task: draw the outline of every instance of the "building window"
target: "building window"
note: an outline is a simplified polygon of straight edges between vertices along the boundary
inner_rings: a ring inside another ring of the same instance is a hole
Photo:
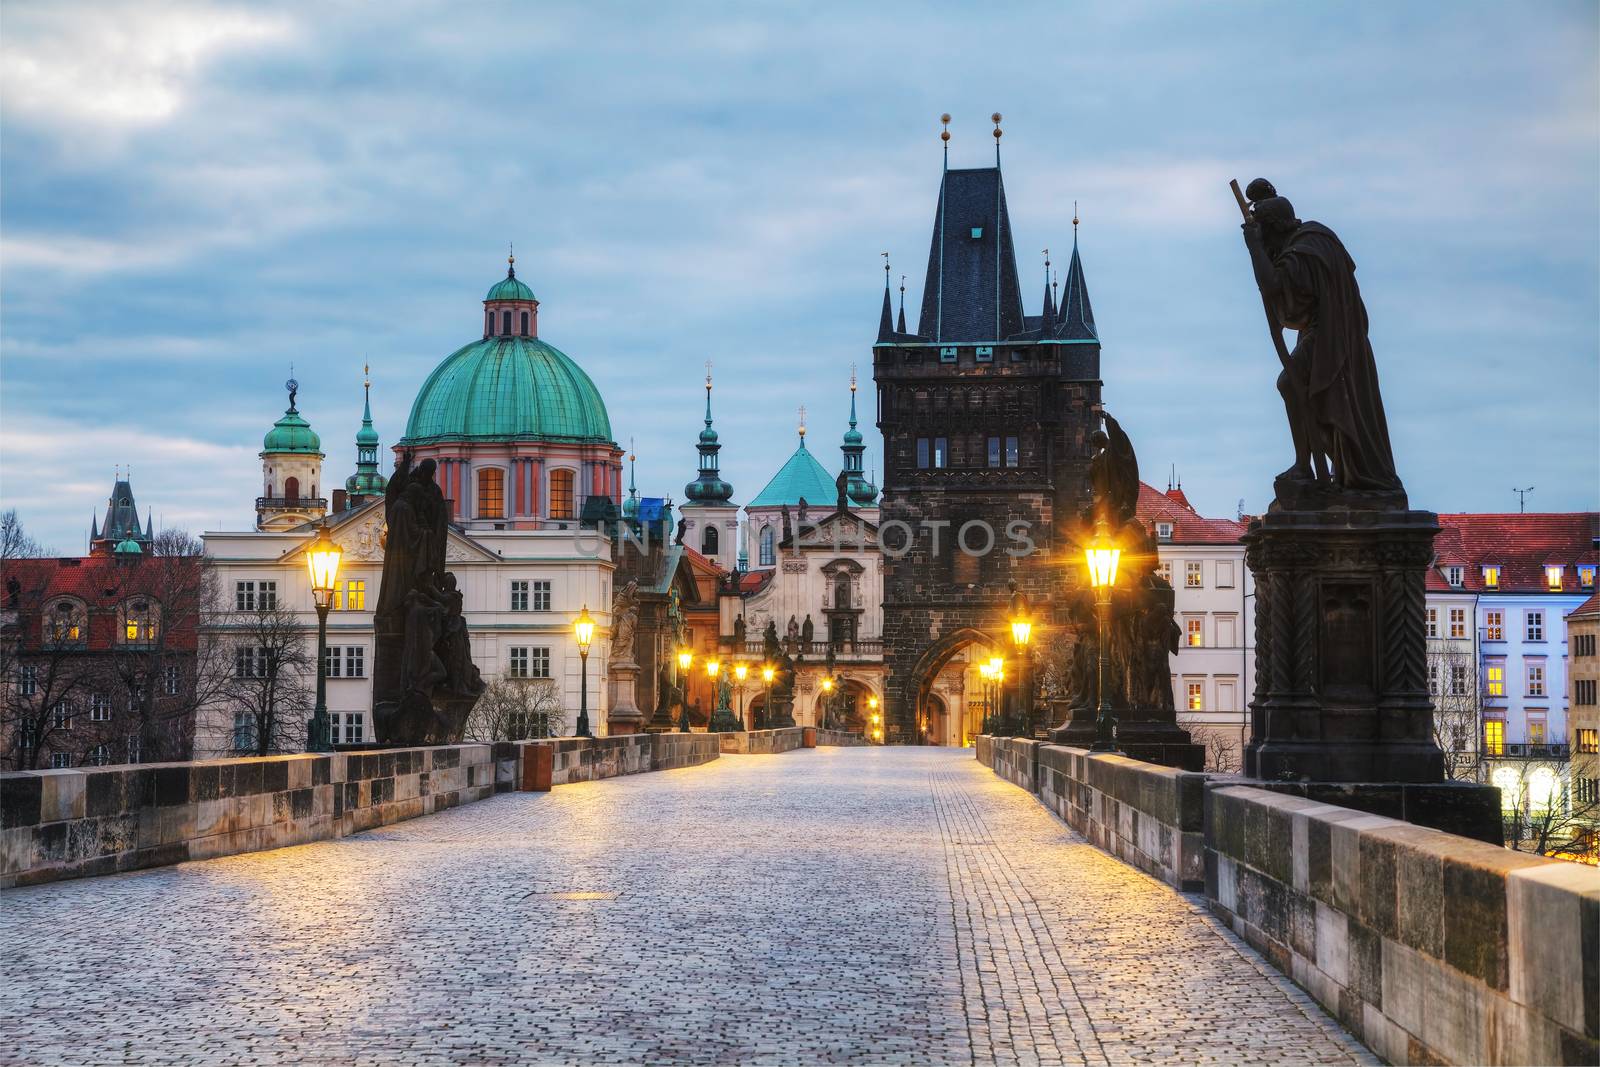
[[[520,334],[523,336],[529,336],[530,319],[529,312],[523,310],[520,314]]]
[[[364,678],[364,646],[330,646],[325,651],[326,677],[331,679],[344,678]]]
[[[57,730],[70,731],[71,727],[72,710],[70,702],[65,701],[59,701],[51,707],[51,728]]]
[[[1499,588],[1501,567],[1497,565],[1489,565],[1482,568],[1483,584],[1486,589],[1496,589]]]
[[[45,625],[47,642],[56,646],[78,644],[83,640],[84,630],[84,621],[83,614],[72,601],[62,601],[55,604],[49,613]]]
[[[1544,640],[1544,611],[1528,611],[1525,616],[1526,632],[1526,640],[1530,642],[1539,642]]]
[[[494,312],[491,310],[486,310],[486,316],[484,332],[486,336],[493,333]]]
[[[235,582],[236,594],[236,611],[270,611],[276,609],[276,591],[277,581],[239,581]]]
[[[772,527],[764,525],[761,529],[761,545],[759,557],[762,567],[770,567],[776,565],[778,561],[778,555],[773,546],[775,539],[772,534]]]
[[[715,525],[709,522],[702,531],[701,542],[701,551],[703,555],[714,557],[719,553],[719,532]]]
[[[256,747],[256,720],[254,715],[247,711],[239,711],[234,714],[233,735],[233,746],[235,751],[244,752],[253,751]]]
[[[1463,583],[1464,567],[1457,565],[1453,565],[1445,568],[1446,580],[1451,587],[1461,587]]]
[[[1204,704],[1203,691],[1204,683],[1200,681],[1188,681],[1186,685],[1186,709],[1192,711],[1199,711],[1204,710]]]
[[[571,469],[557,469],[550,472],[549,481],[549,518],[572,520],[576,514],[575,510],[574,489],[575,475]]]
[[[1172,582],[1172,568],[1171,561],[1167,560],[1162,560],[1157,564],[1156,571],[1157,575],[1170,586]]]
[[[37,667],[32,665],[26,665],[19,668],[19,687],[20,695],[30,697],[37,695],[38,689],[38,678]]]
[[[1561,591],[1563,587],[1564,565],[1546,565],[1545,571],[1548,590],[1552,592]]]
[[[1019,468],[1019,439],[1015,436],[1006,436],[1005,441],[1005,466],[1011,468]]]
[[[333,606],[334,610],[347,610],[356,611],[365,610],[365,580],[350,580],[336,583]]]
[[[1235,584],[1235,570],[1233,561],[1219,561],[1215,564],[1216,572],[1216,588],[1233,588]]]
[[[933,441],[933,468],[942,470],[948,466],[948,439],[944,437],[935,437]]]
[[[1489,641],[1503,641],[1503,620],[1504,616],[1502,610],[1490,610],[1485,612],[1485,633],[1484,640]]]
[[[1545,697],[1545,667],[1543,661],[1540,662],[1531,662],[1526,664],[1526,695],[1530,697]]]
[[[509,336],[512,332],[512,314],[510,310],[503,310],[501,316],[501,333]]]
[[[126,761],[129,765],[139,763],[141,750],[140,745],[140,739],[138,733],[131,733],[126,736]]]
[[[511,580],[510,585],[510,611],[529,611],[529,582],[525,580]]]
[[[85,761],[87,765],[104,766],[110,763],[110,755],[108,747],[104,744],[98,744],[91,749]]]
[[[1484,731],[1484,754],[1490,756],[1498,756],[1504,753],[1504,722],[1500,720],[1486,720],[1483,727]]]
[[[1461,639],[1466,637],[1466,613],[1464,608],[1450,608],[1449,613],[1449,636],[1453,639]]]
[[[975,362],[993,362],[993,346],[977,346],[975,349]]]
[[[90,696],[89,702],[90,722],[108,722],[111,717],[111,701],[109,697],[103,694],[95,693]]]
[[[1159,542],[1167,543],[1171,542],[1173,535],[1173,523],[1164,521],[1156,523],[1156,535]]]
[[[1466,664],[1452,664],[1450,668],[1450,676],[1449,691],[1451,696],[1466,696],[1468,689],[1468,673]]]
[[[299,499],[299,483],[297,477],[289,477],[285,480],[284,491],[284,497],[286,502],[291,503],[297,503]]]
[[[163,667],[162,676],[162,688],[164,695],[171,696],[179,695],[181,681],[181,675],[180,668],[174,664]]]
[[[478,472],[477,481],[478,493],[477,512],[478,518],[504,518],[504,470],[497,468],[484,468]]]
[[[946,346],[940,348],[940,363],[955,363],[957,359],[958,348]]]
[[[1185,564],[1185,588],[1199,588],[1203,587],[1202,576],[1202,563],[1198,561],[1190,561]]]
[[[62,752],[53,752],[51,756],[51,769],[66,769],[71,767],[71,758],[70,753]]]
[[[1002,466],[1001,438],[997,436],[990,436],[987,440],[988,467],[993,468],[998,468]]]
[[[364,740],[364,712],[330,712],[330,740],[335,744],[361,744]]]
[[[1505,697],[1505,670],[1503,662],[1489,664],[1486,669],[1486,695],[1490,697]]]
[[[547,580],[536,580],[531,583],[531,610],[538,612],[547,612],[551,610],[551,582]],[[604,588],[602,588],[602,599],[604,599]]]
[[[917,468],[922,470],[929,469],[931,462],[931,441],[927,438],[917,438],[916,443],[916,450]]]
[[[1574,796],[1579,803],[1587,805],[1600,802],[1600,779],[1581,777],[1574,777]]]
[[[1581,589],[1589,590],[1594,588],[1595,584],[1596,567],[1592,565],[1580,565],[1578,568],[1579,585]]]
[[[235,677],[242,679],[262,679],[268,676],[268,649],[260,646],[240,646],[235,649]]]
[[[1425,637],[1429,639],[1435,639],[1439,637],[1438,614],[1437,609],[1431,607],[1426,609],[1425,614]]]
[[[550,648],[540,646],[536,647],[514,647],[510,648],[509,677],[524,679],[530,678],[545,679],[551,678],[551,665]]]
[[[1542,745],[1546,743],[1547,737],[1547,725],[1544,719],[1529,719],[1528,724],[1528,743],[1535,745]]]
[[[1189,647],[1203,647],[1203,618],[1189,618],[1185,620],[1186,642]]]
[[[1431,695],[1435,696],[1439,695],[1439,664],[1430,662],[1427,669],[1428,679],[1428,690]]]
[[[1581,754],[1600,754],[1600,730],[1592,728],[1581,728],[1576,730],[1577,751]]]
[[[1597,702],[1597,692],[1600,692],[1600,680],[1594,679],[1574,679],[1573,684],[1574,689],[1573,704],[1583,706],[1595,706]]]
[[[529,649],[525,647],[511,647],[509,651],[509,660],[508,673],[511,678],[528,678],[528,671]]]

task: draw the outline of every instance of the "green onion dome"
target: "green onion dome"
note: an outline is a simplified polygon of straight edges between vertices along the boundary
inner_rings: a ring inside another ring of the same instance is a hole
[[[525,336],[490,336],[464,346],[445,358],[422,385],[411,410],[402,446],[449,441],[561,441],[611,443],[612,433],[606,408],[596,385],[570,357],[538,338]]]
[[[263,453],[291,453],[321,455],[320,438],[299,413],[291,400],[290,406],[263,439]]]
[[[535,301],[536,297],[530,287],[510,273],[506,278],[502,279],[492,286],[485,298],[485,302],[514,301]]]

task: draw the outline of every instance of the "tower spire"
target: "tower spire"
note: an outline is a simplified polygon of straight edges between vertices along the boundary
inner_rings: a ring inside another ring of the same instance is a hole
[[[713,425],[711,398],[713,385],[712,362],[707,360],[704,386],[706,394],[706,406],[704,420],[704,428],[699,435],[697,449],[699,454],[698,477],[684,487],[689,504],[712,505],[726,505],[732,499],[733,487],[721,479],[719,473],[720,442]]]
[[[370,362],[364,362],[363,371],[364,407],[361,427],[356,436],[357,463],[355,473],[346,479],[347,506],[354,507],[363,499],[383,495],[388,480],[381,472],[378,454],[380,442],[379,436],[374,427],[370,405]]]
[[[1056,315],[1052,289],[1052,275],[1049,248],[1043,249],[1045,283],[1042,309],[1041,324],[1044,333],[1050,333],[1054,327]]]
[[[905,285],[906,275],[902,274],[899,290],[900,295],[899,310],[897,324],[897,332],[902,335],[906,333],[905,306]]]
[[[994,127],[993,135],[995,140],[996,168],[1000,168],[1000,144],[1003,133],[1000,124],[1002,120],[1002,115],[998,112],[994,112],[991,117]]]
[[[1087,291],[1079,249],[1077,232],[1079,219],[1075,201],[1073,218],[1074,232],[1073,247],[1067,276],[1057,311],[1058,325],[1055,337],[1068,340],[1099,340]]]
[[[951,136],[948,129],[951,118],[950,113],[943,113],[940,120],[942,125],[942,130],[940,135],[943,146],[943,169],[948,172],[948,149]]]
[[[856,395],[858,387],[856,368],[852,363],[850,382],[850,404],[849,427],[843,436],[841,445],[846,501],[857,506],[871,506],[876,500],[876,487],[865,478],[863,462],[865,447],[864,438],[858,427],[856,404]]]
[[[884,261],[883,265],[885,272],[885,285],[880,316],[880,323],[877,340],[879,343],[892,341],[894,337],[894,325],[890,292],[890,276],[891,266],[889,260],[889,253],[885,251],[880,253]]]
[[[507,278],[515,278],[514,267],[515,260],[514,253],[514,243],[508,242],[508,271]]]

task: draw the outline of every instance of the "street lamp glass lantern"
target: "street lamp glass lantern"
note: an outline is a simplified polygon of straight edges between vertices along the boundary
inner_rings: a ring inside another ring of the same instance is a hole
[[[342,556],[342,547],[331,539],[325,525],[318,529],[317,539],[306,550],[306,560],[313,593],[319,607],[326,606],[330,603],[336,584],[337,576]]]
[[[1003,657],[995,656],[990,659],[987,664],[989,671],[991,677],[997,677],[1003,669],[1004,662]]]
[[[764,682],[771,683],[775,676],[775,668],[770,665],[764,665],[761,672]]]
[[[592,642],[595,628],[595,621],[589,614],[585,605],[582,609],[574,624],[574,630],[581,654],[586,655]]]
[[[821,681],[821,685],[824,692],[831,692],[834,687],[834,680],[830,677],[824,677]]]
[[[693,658],[693,654],[690,649],[686,648],[679,651],[677,655],[678,665],[682,671],[688,671],[692,665]]]
[[[1010,624],[1013,641],[1017,646],[1027,646],[1031,638],[1032,620],[1024,617],[1013,619]]]
[[[1095,588],[1110,588],[1115,584],[1121,549],[1103,538],[1097,538],[1095,542],[1085,549],[1085,558],[1091,584]]]
[[[706,662],[705,666],[708,677],[715,678],[718,674],[720,670],[720,664],[718,660],[711,659]]]
[[[879,705],[879,699],[875,696],[869,696],[868,703],[869,708],[876,710]]]
[[[734,665],[734,675],[737,681],[744,682],[748,674],[749,668],[747,664],[741,662]]]

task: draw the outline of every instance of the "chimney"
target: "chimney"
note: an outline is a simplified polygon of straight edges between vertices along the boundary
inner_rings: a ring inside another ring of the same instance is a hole
[[[347,510],[347,491],[344,489],[334,489],[332,493],[332,513],[339,514]]]

